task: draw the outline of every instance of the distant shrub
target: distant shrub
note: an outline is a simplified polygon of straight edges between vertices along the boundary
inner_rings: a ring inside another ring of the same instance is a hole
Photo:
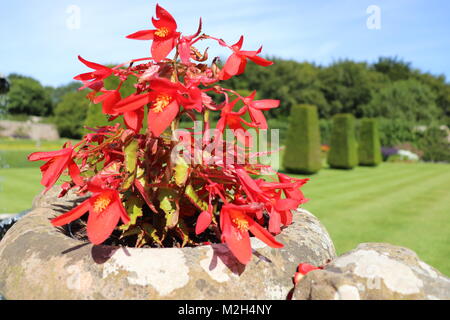
[[[321,152],[320,133],[319,129],[317,107],[310,105],[298,105],[291,108],[290,122],[287,140],[286,151],[284,157],[284,166],[287,171],[291,172],[309,174],[316,173],[322,167],[321,158]]]
[[[448,133],[444,130],[437,127],[431,127],[423,132],[419,133],[420,137],[418,144],[419,148],[423,151],[423,161],[444,162],[450,162],[450,142],[446,139],[448,139]]]
[[[376,166],[382,162],[381,149],[377,122],[376,119],[370,119],[366,118],[361,120],[360,124],[359,135],[358,153],[359,159],[359,164],[366,166]]]
[[[400,119],[394,119],[379,118],[378,123],[380,138],[381,145],[386,146],[395,146],[407,142],[411,143],[416,144],[418,139],[414,129],[417,124],[415,123]]]
[[[330,147],[328,158],[328,163],[332,168],[347,169],[353,169],[358,163],[358,153],[355,132],[355,120],[353,115],[349,114],[338,114],[333,117],[333,122]]]

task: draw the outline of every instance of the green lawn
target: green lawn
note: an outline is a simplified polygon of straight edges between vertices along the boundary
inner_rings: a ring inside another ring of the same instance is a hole
[[[420,163],[416,164],[384,163],[376,168],[359,167],[351,171],[324,169],[315,175],[310,176],[311,180],[302,188],[306,196],[311,199],[304,207],[319,217],[330,233],[339,254],[346,252],[362,242],[386,242],[411,248],[426,262],[437,268],[445,274],[450,275],[450,165]]]
[[[376,168],[359,167],[351,171],[324,169],[317,174],[310,177],[311,181],[303,187],[304,194],[312,200],[303,206],[319,217],[332,236],[339,254],[352,249],[360,242],[387,242],[408,247],[416,251],[423,260],[439,269],[443,273],[450,275],[450,165],[440,164],[426,164],[384,163]],[[54,150],[59,148],[63,142],[44,143],[38,147],[28,142],[10,143],[0,139],[0,157],[8,166],[0,166],[0,213],[9,213],[18,212],[30,208],[33,197],[43,189],[39,183],[40,179],[39,163],[30,165],[23,159],[31,152],[39,150]]]
[[[0,169],[0,213],[17,213],[30,208],[34,196],[43,190],[43,188],[39,183],[41,177],[39,168],[10,168],[8,169]]]

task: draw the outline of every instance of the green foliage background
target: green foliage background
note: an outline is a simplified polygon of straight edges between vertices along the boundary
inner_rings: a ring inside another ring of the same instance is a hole
[[[322,144],[330,144],[331,130],[331,118],[338,113],[352,113],[356,118],[358,128],[360,119],[367,117],[378,119],[381,146],[395,146],[409,142],[417,148],[426,148],[427,144],[420,141],[425,139],[423,134],[417,131],[418,126],[435,127],[443,125],[450,125],[450,85],[444,76],[427,73],[413,68],[411,64],[395,57],[381,57],[374,63],[359,62],[348,60],[339,60],[326,67],[308,62],[300,62],[267,57],[275,62],[272,66],[265,68],[249,62],[245,73],[221,84],[249,96],[252,90],[257,90],[257,99],[277,99],[281,101],[280,108],[265,111],[271,129],[280,129],[281,144],[286,143],[290,111],[293,105],[308,104],[317,106]],[[39,115],[47,117],[57,124],[62,136],[77,138],[86,131],[80,130],[83,126],[92,127],[114,123],[121,120],[108,121],[107,117],[101,113],[101,105],[94,105],[86,100],[82,94],[77,95],[73,94],[81,85],[75,81],[59,87],[43,87],[34,79],[12,73],[9,78],[12,85],[8,97],[7,115],[3,111],[3,117],[17,119],[31,115]],[[134,91],[134,79],[122,85],[121,93],[125,97]],[[435,140],[433,145],[439,148],[447,146],[438,134],[429,133],[428,138]],[[116,78],[110,78],[105,81],[106,88],[115,89],[120,81]],[[216,121],[219,113],[212,113],[211,120]],[[445,162],[445,152],[432,152],[440,155]],[[72,120],[63,119],[64,115]]]

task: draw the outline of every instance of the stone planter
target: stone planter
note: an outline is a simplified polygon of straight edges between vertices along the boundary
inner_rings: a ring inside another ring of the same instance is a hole
[[[254,254],[252,261],[246,266],[239,263],[224,244],[219,244],[190,248],[143,249],[105,246],[96,246],[70,238],[49,223],[50,219],[74,206],[74,198],[55,201],[54,195],[58,192],[52,189],[47,197],[39,197],[34,201],[34,210],[15,224],[0,242],[0,293],[7,299],[286,299],[293,288],[292,279],[299,262],[321,265],[335,257],[335,249],[327,232],[315,216],[302,209],[294,213],[294,223],[285,230],[276,238],[286,245],[281,249],[271,249],[256,238],[252,239]]]

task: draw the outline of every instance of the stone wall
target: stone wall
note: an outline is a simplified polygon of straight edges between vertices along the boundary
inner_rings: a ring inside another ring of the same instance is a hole
[[[0,136],[6,137],[23,138],[37,140],[54,140],[59,139],[59,135],[55,125],[51,124],[35,123],[31,121],[22,122],[18,121],[4,120],[0,120]]]

